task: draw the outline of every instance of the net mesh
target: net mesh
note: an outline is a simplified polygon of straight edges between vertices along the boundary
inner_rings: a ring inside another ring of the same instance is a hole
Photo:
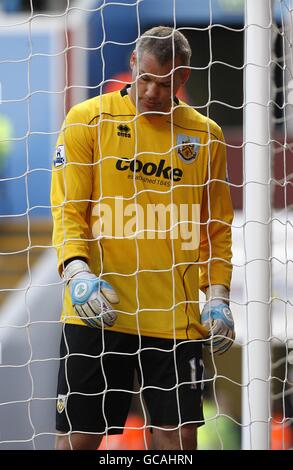
[[[246,270],[248,262],[245,250],[246,221],[243,209],[243,192],[246,186],[243,155],[247,143],[243,136],[243,115],[246,105],[243,93],[243,76],[246,66],[243,49],[245,32],[243,1],[222,1],[222,9],[215,1],[201,2],[196,10],[191,2],[165,1],[160,15],[153,1],[72,1],[55,4],[48,3],[45,10],[34,1],[26,2],[24,12],[2,12],[0,18],[0,101],[0,240],[0,343],[2,384],[0,396],[1,449],[53,448],[56,433],[54,421],[56,402],[56,386],[59,363],[59,341],[62,328],[60,316],[65,287],[57,274],[57,261],[51,239],[52,228],[49,196],[52,156],[62,122],[71,106],[85,99],[120,88],[130,81],[128,58],[142,32],[152,25],[167,24],[183,32],[190,42],[193,51],[190,80],[180,92],[180,97],[195,109],[218,122],[224,130],[228,157],[229,182],[235,211],[233,226],[233,274],[231,290],[231,306],[236,326],[236,343],[227,355],[217,358],[204,353],[205,371],[205,387],[204,404],[206,425],[199,429],[199,449],[240,449],[241,432],[252,425],[241,407],[241,397],[252,378],[242,376],[243,360],[241,346],[247,347],[247,323],[245,313],[250,301],[245,283]],[[271,231],[269,263],[271,270],[269,336],[266,340],[270,347],[270,375],[267,380],[270,390],[270,448],[288,449],[293,447],[292,426],[293,407],[292,382],[292,259],[293,231],[291,218],[293,201],[292,178],[293,89],[292,38],[292,0],[277,0],[271,10],[270,28],[272,43],[269,67],[271,72],[271,93],[267,106],[271,112],[269,143],[272,157],[271,172],[267,184],[271,199],[271,214],[268,223]],[[135,383],[132,406],[123,436],[105,436],[100,448],[117,449],[150,448],[150,424],[142,393],[145,384]],[[175,256],[172,242],[172,265],[168,268],[172,276],[172,310],[176,303]],[[141,312],[139,285],[136,281],[136,316]],[[136,241],[136,276],[140,269],[140,250]],[[138,185],[134,177],[134,204],[137,210]],[[139,142],[135,141],[135,155],[139,159]],[[142,348],[141,341],[135,354],[140,358]],[[172,204],[174,188],[171,183],[169,194]],[[200,307],[204,306],[204,297],[200,295]]]

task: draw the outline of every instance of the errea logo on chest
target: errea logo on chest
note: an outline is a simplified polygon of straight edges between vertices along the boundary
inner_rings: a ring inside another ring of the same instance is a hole
[[[121,124],[117,126],[117,135],[121,137],[130,138],[131,138],[131,132],[130,134],[131,129],[126,125]]]

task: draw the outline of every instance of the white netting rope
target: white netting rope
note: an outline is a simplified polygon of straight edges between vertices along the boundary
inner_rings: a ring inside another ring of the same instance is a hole
[[[292,371],[291,348],[292,332],[289,317],[292,312],[292,287],[290,281],[292,277],[292,228],[291,215],[293,202],[289,191],[292,187],[292,171],[288,161],[292,150],[290,125],[292,117],[292,42],[292,1],[278,1],[281,11],[279,26],[269,25],[276,37],[281,37],[281,57],[276,58],[272,52],[271,64],[281,71],[282,83],[273,89],[272,97],[266,106],[274,105],[282,112],[278,118],[273,115],[272,122],[280,128],[277,138],[272,132],[268,144],[274,145],[274,159],[282,156],[284,172],[282,177],[278,178],[272,173],[266,185],[283,188],[283,207],[279,211],[274,210],[271,217],[265,222],[273,227],[272,251],[269,260],[272,266],[273,288],[277,277],[283,288],[276,287],[277,294],[272,293],[269,301],[272,311],[271,336],[266,339],[275,349],[279,343],[284,352],[281,358],[274,360],[274,353],[271,359],[271,373],[269,378],[272,383],[279,382],[282,391],[272,392],[272,413],[275,407],[280,408],[282,413],[281,420],[277,421],[282,427],[282,439],[285,448],[285,433],[292,423],[292,415],[287,415],[287,406],[292,394]],[[28,244],[26,248],[9,251],[0,250],[1,261],[12,255],[26,254],[28,280],[25,286],[20,287],[0,288],[0,292],[23,292],[26,306],[26,321],[20,326],[16,324],[9,327],[10,332],[25,328],[29,350],[29,359],[18,365],[3,362],[0,367],[13,369],[28,366],[28,372],[31,384],[31,395],[23,400],[3,401],[0,406],[28,403],[28,417],[32,432],[31,438],[8,440],[2,443],[31,442],[35,449],[35,438],[52,432],[38,431],[31,415],[31,404],[35,401],[49,400],[54,401],[55,397],[35,397],[34,378],[30,368],[36,363],[49,361],[58,362],[57,358],[34,359],[33,345],[30,335],[31,328],[35,325],[50,324],[49,320],[37,320],[31,309],[27,295],[30,289],[45,286],[33,277],[30,256],[34,248],[48,249],[48,245],[33,243],[31,236],[31,214],[35,207],[31,206],[29,196],[29,176],[39,170],[50,172],[49,168],[30,168],[30,157],[29,138],[34,135],[43,133],[34,130],[31,121],[30,99],[39,93],[52,94],[59,94],[64,97],[63,113],[65,117],[66,103],[65,91],[75,86],[69,82],[68,70],[65,72],[66,80],[64,91],[31,90],[31,81],[30,62],[34,58],[32,32],[33,24],[39,18],[51,20],[55,18],[63,18],[68,28],[70,14],[74,12],[101,12],[103,35],[102,43],[94,48],[74,45],[70,44],[66,27],[65,32],[65,48],[55,53],[43,53],[47,58],[62,57],[68,69],[67,53],[78,47],[85,52],[89,50],[101,50],[103,69],[102,85],[112,82],[124,83],[118,79],[106,78],[106,61],[102,50],[109,44],[119,45],[118,41],[107,41],[103,12],[110,7],[104,0],[98,7],[83,8],[71,6],[69,0],[64,12],[40,14],[34,11],[31,0],[31,14],[28,18],[9,23],[11,28],[28,26],[29,56],[23,59],[0,60],[0,65],[25,62],[28,64],[28,93],[20,99],[6,99],[2,83],[2,104],[7,105],[23,101],[27,103],[28,117],[28,127],[25,136],[9,138],[14,143],[25,140],[26,154],[26,171],[20,175],[0,177],[1,184],[22,179],[25,183],[26,204],[27,210],[21,213],[0,215],[0,221],[14,220],[25,217],[26,221]],[[208,30],[210,55],[208,64],[204,67],[190,66],[194,73],[204,69],[208,69],[208,101],[205,106],[196,107],[196,103],[190,103],[198,109],[206,106],[208,115],[213,104],[219,104],[232,109],[240,108],[214,98],[213,94],[212,67],[217,64],[233,69],[244,69],[245,65],[239,67],[222,60],[213,60],[213,2],[209,0],[209,24],[202,28],[196,26],[178,27],[182,32]],[[225,447],[218,424],[223,416],[241,427],[241,418],[232,414],[226,414],[218,397],[218,385],[221,380],[228,382],[238,388],[248,385],[218,372],[217,359],[212,356],[211,366],[213,371],[210,376],[206,377],[205,382],[212,385],[216,412],[212,417],[207,417],[207,422],[211,421],[216,423],[219,446]],[[246,225],[251,221],[243,221],[240,216],[233,222],[234,237],[243,239]],[[139,389],[132,392],[137,396],[142,410],[144,426],[144,439],[146,447],[147,413],[142,399],[143,381]],[[247,297],[234,294],[232,285],[231,307],[240,310],[246,306],[249,301]],[[177,267],[174,252],[174,242],[172,239],[172,250],[173,264],[169,269],[172,274],[173,300],[171,309],[175,315],[176,300],[174,271]],[[136,240],[136,296],[137,308],[136,315],[141,311],[138,284],[140,252]],[[240,248],[233,260],[234,268],[238,273],[243,272],[247,261]],[[140,1],[126,7],[136,9],[138,32],[141,33],[140,16]],[[243,149],[247,142],[231,143],[227,140],[227,149]],[[133,201],[137,207],[137,199],[140,194],[135,176],[133,179],[134,191]],[[281,309],[280,322],[282,327],[276,328],[274,306]],[[242,27],[236,28],[224,25],[225,30],[241,34],[246,30]],[[138,132],[135,131],[135,159],[141,156],[137,139]],[[176,1],[173,1],[173,27],[177,28],[176,9]],[[277,92],[283,94],[283,104],[276,103],[274,98]],[[235,190],[247,183],[240,185],[231,180],[230,187]],[[172,181],[169,193],[172,204],[174,190]],[[141,369],[140,355],[142,348],[141,341],[137,352]],[[112,7],[126,5],[122,2],[115,2]],[[284,369],[282,378],[277,377],[281,367]],[[179,223],[171,221],[171,231]],[[56,138],[56,131],[52,130],[47,132]],[[55,281],[48,284],[54,287],[59,283]],[[90,91],[97,86],[83,87]],[[137,125],[137,119],[133,118],[134,129]],[[112,159],[119,158],[114,155],[106,157]],[[175,316],[173,322],[175,333]],[[103,347],[102,355],[106,354]],[[140,327],[137,320],[138,332]],[[176,141],[173,134],[172,141]]]

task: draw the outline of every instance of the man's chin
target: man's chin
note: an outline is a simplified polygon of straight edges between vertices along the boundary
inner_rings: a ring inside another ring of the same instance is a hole
[[[153,115],[162,115],[164,111],[159,107],[153,106],[139,106],[138,108],[139,114]]]

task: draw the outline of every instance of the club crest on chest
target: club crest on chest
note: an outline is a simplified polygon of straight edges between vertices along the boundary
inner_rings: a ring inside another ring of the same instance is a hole
[[[193,162],[197,157],[199,152],[200,146],[200,138],[198,137],[190,136],[182,134],[178,134],[177,136],[177,140],[176,145],[178,155],[183,162],[188,164]]]

